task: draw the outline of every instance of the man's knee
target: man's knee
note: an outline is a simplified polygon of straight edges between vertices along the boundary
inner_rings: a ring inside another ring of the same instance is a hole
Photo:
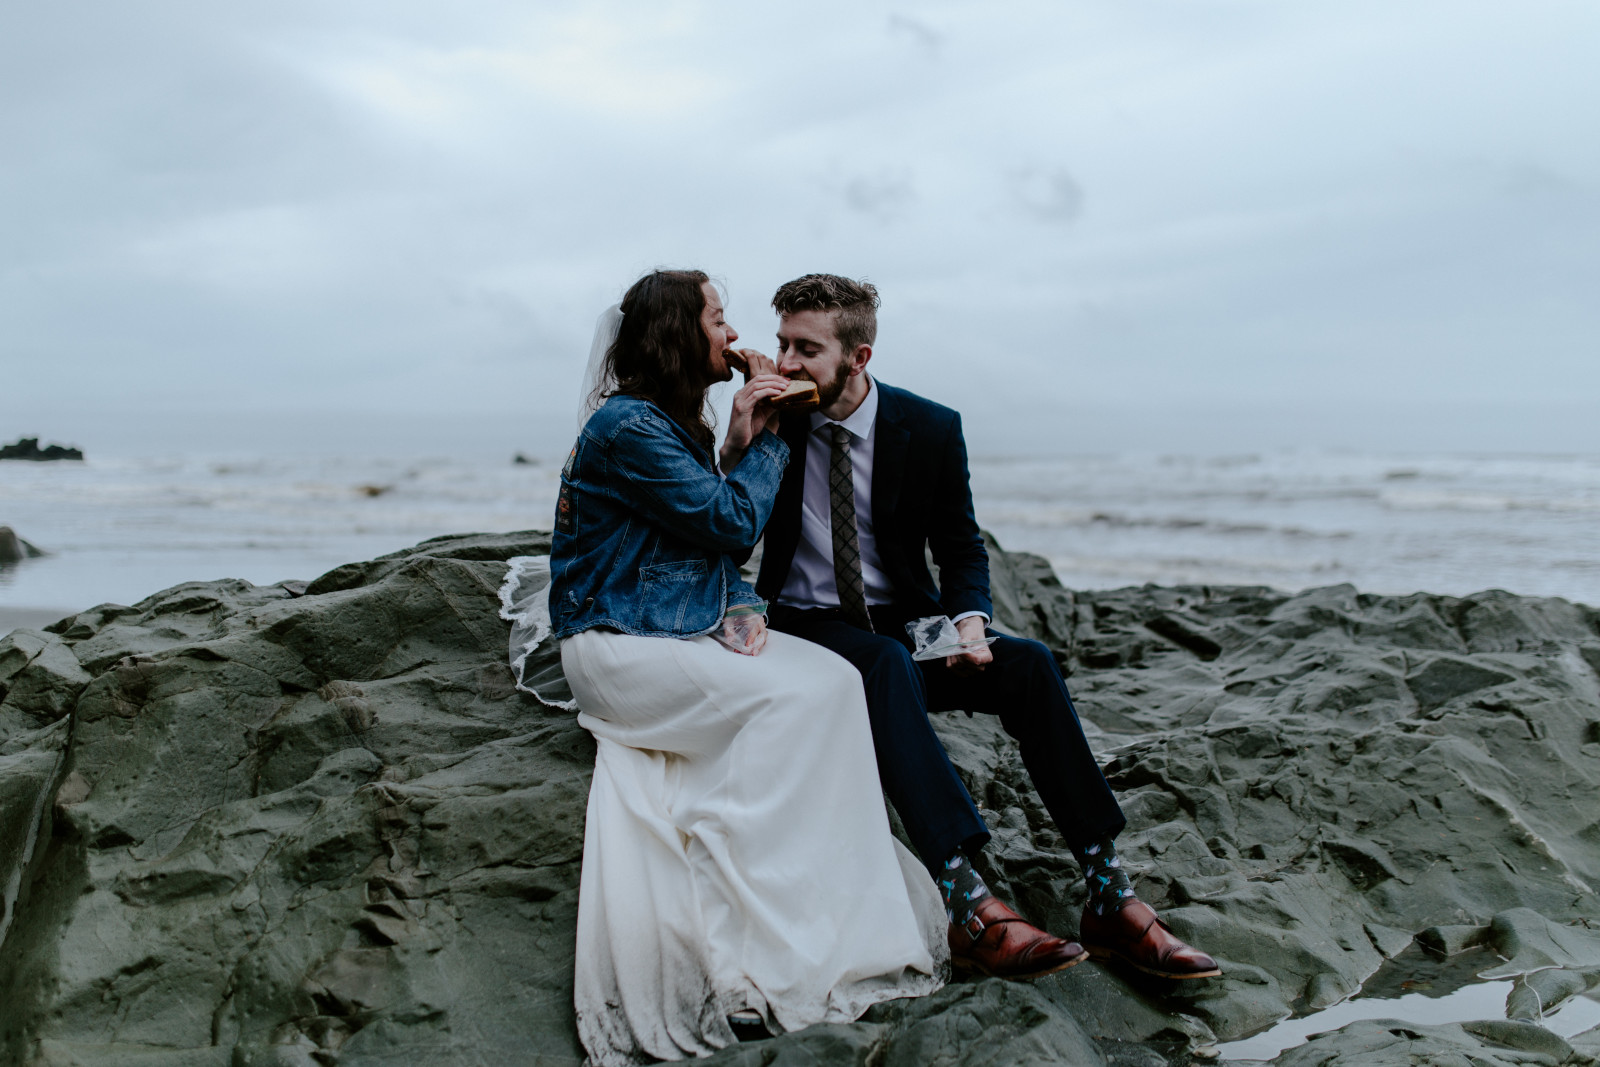
[[[995,667],[1007,673],[1014,672],[1022,676],[1060,679],[1060,670],[1053,652],[1044,644],[1036,640],[1004,636],[992,647],[996,654]]]
[[[1007,717],[1021,721],[1048,720],[1071,710],[1071,700],[1054,654],[1044,643],[1029,639],[1010,638],[1004,659],[996,663],[1004,677],[997,680],[1008,698]]]
[[[883,678],[897,682],[917,676],[919,672],[910,652],[905,646],[891,638],[883,637],[873,644],[873,654],[868,669]]]
[[[1039,641],[1031,639],[1019,639],[1019,654],[1030,666],[1041,667],[1046,667],[1053,671],[1056,667],[1054,655],[1048,647]]]

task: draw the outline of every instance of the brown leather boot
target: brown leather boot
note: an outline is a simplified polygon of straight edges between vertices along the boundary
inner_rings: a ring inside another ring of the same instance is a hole
[[[1213,958],[1178,939],[1149,905],[1135,899],[1116,911],[1102,916],[1085,909],[1080,920],[1080,938],[1091,954],[1098,958],[1114,957],[1144,972],[1170,979],[1192,979],[1218,976],[1223,972]]]
[[[1011,979],[1033,978],[1063,970],[1089,958],[1081,945],[1055,937],[1029,924],[991,894],[979,902],[972,921],[964,926],[950,925],[948,936],[954,970],[959,974],[975,972],[992,977]]]

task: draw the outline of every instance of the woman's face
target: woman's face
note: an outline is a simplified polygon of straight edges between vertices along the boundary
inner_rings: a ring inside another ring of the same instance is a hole
[[[723,352],[737,340],[739,336],[734,328],[725,321],[721,297],[715,286],[708,281],[701,286],[705,301],[701,319],[702,326],[710,342],[710,375],[713,381],[728,381],[734,376],[732,369],[723,357]]]

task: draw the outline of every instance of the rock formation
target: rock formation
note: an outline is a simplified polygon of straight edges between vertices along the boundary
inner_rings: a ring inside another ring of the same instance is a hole
[[[546,534],[445,537],[302,584],[189,583],[130,606],[105,605],[0,641],[0,1063],[217,1067],[580,1063],[570,1003],[576,885],[592,741],[573,719],[513,689],[497,595],[506,557],[547,551]],[[1090,963],[1036,983],[962,982],[924,1000],[882,1005],[862,1020],[723,1051],[714,1064],[1163,1064],[1188,1062],[1188,1051],[1339,1000],[1415,938],[1444,950],[1487,943],[1549,1008],[1600,980],[1600,896],[1600,632],[1595,611],[1561,601],[1507,595],[1376,597],[1338,586],[1290,596],[1261,588],[1154,588],[1072,594],[1035,557],[994,552],[998,623],[1053,647],[1131,820],[1121,844],[1139,887],[1181,934],[1224,959],[1224,978],[1175,987]],[[1074,930],[1082,893],[1075,864],[1044,816],[1010,741],[992,721],[951,714],[938,726],[995,831],[987,874],[1025,912],[1062,933]],[[1280,1064],[1595,1062],[1600,1037],[1555,1038],[1516,1001],[1503,1019],[1446,1027],[1358,1023],[1283,1054]]]
[[[37,438],[23,438],[13,444],[0,446],[0,460],[8,459],[38,461],[69,460],[80,460],[84,458],[82,451],[76,448],[52,444],[40,450]]]
[[[12,527],[0,525],[0,567],[8,566],[29,558],[36,558],[45,554],[38,548],[17,536]]]

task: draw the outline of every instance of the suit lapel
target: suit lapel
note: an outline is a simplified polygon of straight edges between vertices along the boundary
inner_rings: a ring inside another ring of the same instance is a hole
[[[778,435],[789,445],[790,457],[783,476],[767,528],[763,553],[762,574],[775,584],[766,595],[774,597],[786,580],[800,536],[801,514],[805,478],[806,456],[810,426],[810,413],[795,413],[782,417]]]
[[[779,435],[790,448],[790,459],[780,486],[780,494],[793,490],[797,502],[803,490],[805,477],[805,456],[810,434],[810,413],[793,413],[782,418],[780,422]]]
[[[892,521],[902,483],[910,435],[904,424],[903,413],[893,390],[875,382],[879,392],[879,407],[876,419],[872,480],[872,515],[873,525],[881,547],[887,531],[892,530]]]

